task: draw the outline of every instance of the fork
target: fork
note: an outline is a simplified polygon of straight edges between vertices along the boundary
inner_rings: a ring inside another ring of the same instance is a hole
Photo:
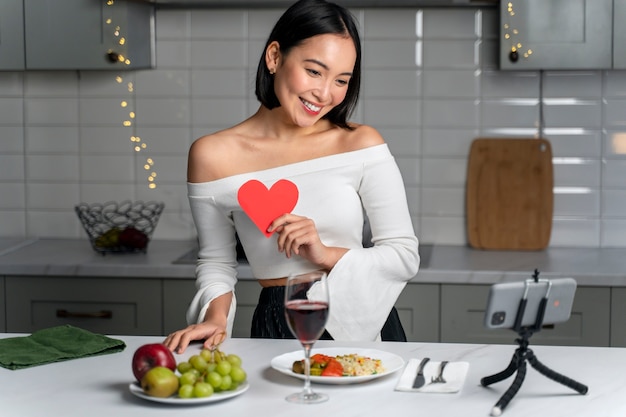
[[[448,363],[448,361],[442,361],[439,366],[438,373],[436,377],[431,377],[431,383],[446,383],[446,381],[443,377],[443,373],[445,368]]]

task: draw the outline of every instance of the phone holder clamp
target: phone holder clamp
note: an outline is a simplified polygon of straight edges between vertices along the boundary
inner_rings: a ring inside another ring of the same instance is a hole
[[[529,346],[531,336],[541,330],[551,285],[550,281],[546,279],[539,279],[537,269],[532,280],[527,280],[525,292],[520,301],[513,330],[520,336],[515,340],[518,346],[507,368],[498,373],[481,379],[481,385],[485,387],[503,380],[516,373],[514,380],[511,385],[495,405],[491,412],[491,416],[499,416],[519,390],[525,378],[527,367],[526,362],[530,363],[532,367],[545,376],[574,390],[583,395],[589,391],[587,386],[552,370],[540,362]],[[539,282],[547,282],[546,294],[539,304],[535,323],[531,326],[521,326],[527,302],[527,295],[529,286]]]

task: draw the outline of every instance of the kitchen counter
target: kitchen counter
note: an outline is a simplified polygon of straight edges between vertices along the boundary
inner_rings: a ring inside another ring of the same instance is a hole
[[[422,261],[419,272],[412,282],[418,283],[489,284],[497,282],[529,278],[536,267],[544,277],[572,276],[583,286],[603,286],[626,287],[626,249],[594,248],[551,248],[538,252],[510,251],[482,251],[462,246],[424,245],[422,249]],[[25,276],[66,276],[99,277],[169,278],[194,279],[195,267],[190,263],[173,263],[195,249],[195,241],[155,240],[149,244],[147,253],[100,255],[93,250],[86,239],[26,239],[22,240],[0,239],[0,275]],[[244,263],[239,268],[239,279],[251,279],[252,275],[249,266]]]
[[[515,349],[514,345],[501,345],[380,342],[358,343],[318,342],[313,350],[336,346],[354,348],[355,354],[360,349],[370,348],[393,353],[405,359],[429,357],[433,360],[465,361],[469,363],[469,370],[461,391],[453,394],[401,392],[393,390],[402,371],[368,382],[351,385],[313,385],[314,390],[328,394],[329,401],[314,405],[291,404],[285,401],[285,395],[302,390],[302,381],[283,374],[270,367],[271,358],[285,353],[302,350],[296,340],[230,339],[222,344],[223,352],[239,354],[247,373],[249,389],[240,396],[203,405],[174,405],[157,403],[135,397],[129,391],[129,384],[133,382],[131,359],[134,352],[140,345],[162,341],[162,337],[112,336],[121,339],[128,345],[123,352],[56,363],[13,371],[0,368],[0,379],[6,381],[0,393],[2,415],[11,416],[138,416],[196,416],[200,415],[277,417],[308,416],[377,417],[383,414],[393,416],[488,416],[494,405],[512,382],[511,378],[485,388],[480,385],[481,378],[499,372],[507,366]],[[626,375],[618,364],[626,362],[626,348],[609,348],[537,346],[532,349],[543,364],[589,387],[588,394],[582,395],[545,377],[529,366],[524,383],[502,414],[506,417],[535,416],[570,417],[621,417],[626,415],[626,403],[623,398]],[[200,345],[196,344],[176,358],[179,362],[200,351]],[[0,334],[0,337],[22,336],[14,334]]]

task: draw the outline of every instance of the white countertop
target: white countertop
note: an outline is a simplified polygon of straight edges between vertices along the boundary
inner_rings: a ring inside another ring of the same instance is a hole
[[[572,276],[581,286],[626,286],[626,249],[596,248],[549,248],[543,251],[484,251],[462,246],[424,245],[422,265],[418,274],[412,281],[419,283],[491,284],[497,282],[530,278],[535,268],[545,277]],[[195,248],[195,241],[155,240],[149,244],[147,253],[101,255],[95,252],[86,239],[0,239],[0,275],[11,276],[29,275],[34,276],[128,277],[145,278],[169,278],[194,279],[195,266],[191,264],[174,264],[173,262]],[[252,275],[249,267],[243,263],[239,268],[240,279],[251,279]]]
[[[366,383],[351,385],[313,385],[314,389],[329,394],[329,401],[315,405],[301,405],[286,403],[285,396],[302,388],[302,381],[280,373],[270,367],[270,359],[281,354],[302,349],[296,340],[230,339],[221,346],[224,352],[237,354],[242,358],[250,386],[247,392],[235,398],[203,405],[167,405],[140,399],[129,393],[129,385],[133,380],[131,361],[134,351],[142,344],[162,341],[161,337],[112,336],[124,340],[128,346],[123,352],[56,363],[13,371],[0,368],[0,380],[4,381],[0,396],[2,416],[134,417],[141,416],[238,416],[306,417],[335,416],[347,417],[390,416],[488,416],[494,405],[512,382],[512,377],[486,388],[480,385],[481,378],[503,370],[508,364],[516,346],[379,342],[362,343],[318,342],[314,349],[333,346],[361,348],[374,348],[399,355],[405,360],[427,356],[433,360],[468,361],[469,371],[462,390],[454,394],[402,392],[393,390],[402,371]],[[626,403],[623,399],[626,377],[622,364],[626,363],[626,348],[607,348],[536,346],[532,348],[542,364],[589,387],[588,394],[582,395],[545,377],[529,366],[522,387],[502,414],[506,417],[536,416],[565,417],[623,417],[626,413]],[[199,351],[201,345],[194,345],[176,359],[180,361]],[[0,337],[22,336],[1,333]]]

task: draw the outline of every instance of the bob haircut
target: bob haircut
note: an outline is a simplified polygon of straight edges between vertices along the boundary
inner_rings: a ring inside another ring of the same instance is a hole
[[[322,0],[299,0],[287,9],[277,22],[269,36],[264,48],[258,66],[256,80],[255,94],[258,100],[270,110],[281,105],[274,92],[274,80],[265,62],[265,53],[271,42],[278,42],[282,55],[288,55],[290,51],[308,39],[318,35],[329,34],[335,34],[349,37],[353,40],[356,51],[356,58],[352,76],[349,82],[346,95],[343,101],[323,117],[339,127],[352,130],[347,120],[354,110],[358,101],[361,77],[361,43],[355,19],[348,10],[338,5]]]

